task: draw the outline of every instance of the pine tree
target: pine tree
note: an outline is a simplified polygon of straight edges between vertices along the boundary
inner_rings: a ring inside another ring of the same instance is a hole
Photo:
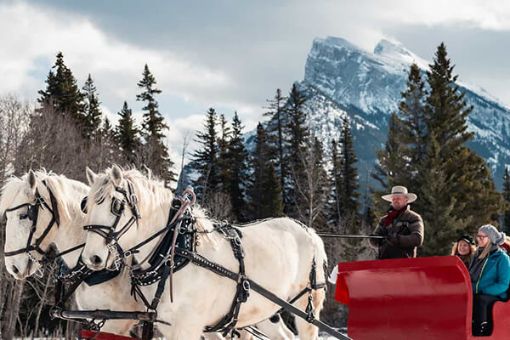
[[[416,209],[421,212],[429,236],[425,236],[424,254],[440,254],[446,252],[451,241],[459,231],[472,232],[483,223],[487,223],[499,209],[500,195],[496,192],[490,172],[484,160],[478,156],[465,145],[472,138],[472,134],[467,131],[467,118],[472,109],[465,103],[464,94],[460,93],[456,84],[457,76],[453,75],[453,67],[447,56],[445,45],[441,44],[438,48],[434,60],[427,75],[430,91],[426,101],[425,113],[427,124],[427,158],[418,168],[422,178],[419,182],[423,199],[417,200]]]
[[[288,123],[285,107],[288,98],[282,95],[281,89],[277,89],[274,98],[268,101],[269,106],[268,107],[269,111],[263,114],[268,117],[269,115],[270,119],[267,125],[268,144],[275,150],[275,156],[281,188],[285,188],[285,183],[288,182],[289,173],[287,163],[287,158],[285,154],[285,151],[287,147],[287,143],[285,139],[285,127]]]
[[[198,173],[198,178],[193,183],[197,197],[202,203],[206,201],[210,193],[218,190],[219,182],[218,150],[216,126],[217,114],[214,108],[210,108],[206,114],[206,121],[204,125],[205,132],[197,132],[195,141],[201,146],[193,153],[192,157],[191,168]]]
[[[92,139],[99,133],[99,129],[101,124],[102,114],[96,88],[90,74],[89,74],[83,88],[82,88],[84,96],[84,114],[83,118],[84,122],[83,127],[83,131],[84,137],[88,139]]]
[[[331,149],[331,161],[332,167],[330,171],[331,188],[327,208],[328,220],[328,224],[333,227],[334,231],[339,232],[341,211],[341,204],[340,200],[342,191],[342,182],[343,182],[341,173],[342,165],[342,160],[339,154],[338,145],[335,139],[333,139]]]
[[[507,167],[505,167],[505,170],[503,180],[503,196],[505,208],[503,217],[504,219],[503,230],[507,235],[510,234],[510,175],[509,171]]]
[[[353,140],[348,119],[344,117],[342,131],[342,135],[340,140],[342,161],[341,168],[342,190],[340,194],[341,218],[349,220],[353,220],[358,213],[359,204],[358,200],[359,198],[358,187],[358,177],[356,165],[357,159],[354,151]]]
[[[423,218],[426,229],[423,245],[420,254],[425,256],[436,255],[446,255],[451,247],[451,243],[458,236],[458,231],[462,229],[468,221],[468,219],[459,218],[455,211],[455,193],[451,192],[451,186],[448,180],[448,174],[445,169],[443,160],[439,156],[441,147],[433,134],[428,136],[429,142],[427,150],[427,156],[419,168],[420,173],[423,181],[428,184],[420,188],[420,195],[416,201],[414,210],[418,211]]]
[[[128,106],[127,102],[125,100],[122,110],[118,113],[119,117],[118,124],[115,130],[115,135],[124,156],[128,163],[135,166],[139,165],[139,154],[141,146],[140,133],[139,129],[135,126],[135,122],[132,113],[132,111]]]
[[[55,64],[49,72],[46,82],[47,85],[46,90],[40,90],[39,93],[42,96],[37,100],[45,108],[41,112],[52,112],[70,115],[80,128],[84,122],[84,96],[80,91],[71,70],[64,64],[63,55],[60,51],[55,58],[57,58]]]
[[[406,89],[402,94],[402,99],[399,105],[399,116],[401,124],[401,134],[400,138],[401,148],[401,158],[408,161],[405,166],[401,171],[402,175],[400,180],[402,185],[406,185],[410,187],[415,187],[416,165],[425,157],[426,151],[426,125],[425,100],[426,96],[425,85],[422,79],[419,67],[413,63],[410,68]]]
[[[257,219],[281,216],[283,215],[283,204],[281,190],[274,166],[271,160],[271,151],[268,145],[265,131],[260,122],[257,127],[257,135],[255,141],[255,148],[253,156],[253,181],[249,188],[249,195],[251,204],[252,218]]]
[[[229,191],[229,186],[232,179],[232,175],[231,162],[230,154],[228,148],[232,132],[229,126],[224,114],[220,114],[219,121],[219,134],[217,143],[218,147],[218,182],[220,190],[226,193]]]
[[[392,186],[399,185],[407,185],[404,179],[405,174],[401,171],[405,168],[405,159],[400,155],[404,154],[401,138],[403,129],[401,120],[398,117],[396,113],[392,113],[389,120],[388,129],[388,137],[384,149],[377,151],[378,162],[375,166],[375,170],[371,175],[379,184],[382,190],[373,190],[374,207],[374,211],[378,215],[386,211],[388,207],[386,202],[382,202],[380,198],[382,194],[389,192]]]
[[[300,181],[304,181],[306,177],[303,161],[307,151],[307,142],[309,135],[309,131],[306,122],[306,114],[304,111],[304,105],[306,101],[306,97],[298,88],[296,84],[293,84],[289,97],[288,104],[286,108],[286,113],[288,117],[288,121],[286,129],[289,142],[288,149],[288,161],[291,181],[289,188],[285,188],[284,193],[284,197],[288,200],[284,202],[285,206],[285,212],[291,216],[295,216],[295,211],[296,205],[303,204],[301,195],[296,190],[296,186]]]
[[[248,182],[248,155],[243,140],[243,127],[236,111],[234,115],[232,123],[232,132],[230,140],[228,144],[228,149],[230,172],[228,187],[232,205],[232,211],[238,222],[247,220],[245,189]]]
[[[143,91],[137,97],[137,101],[143,101],[146,105],[141,109],[145,111],[143,115],[142,132],[145,142],[144,148],[145,152],[144,163],[152,170],[154,174],[158,176],[167,182],[176,181],[176,174],[171,170],[174,164],[171,160],[168,153],[168,149],[164,142],[165,135],[162,131],[170,129],[164,121],[163,115],[159,112],[159,105],[154,95],[160,94],[161,90],[156,87],[156,81],[146,64],[144,68],[142,79],[137,85]]]

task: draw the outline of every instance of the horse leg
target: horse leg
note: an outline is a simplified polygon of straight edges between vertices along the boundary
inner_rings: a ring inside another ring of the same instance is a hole
[[[296,326],[298,330],[299,335],[299,339],[304,340],[314,340],[318,338],[318,328],[311,324],[302,318],[296,317]],[[315,318],[319,320],[320,313],[323,307],[323,303],[325,299],[325,289],[319,289],[312,291],[312,307]],[[296,306],[304,311],[308,304],[308,295],[306,295],[297,302]]]

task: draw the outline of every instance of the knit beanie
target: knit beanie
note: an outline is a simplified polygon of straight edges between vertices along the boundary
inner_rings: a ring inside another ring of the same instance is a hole
[[[498,231],[497,228],[492,225],[488,224],[481,226],[478,231],[483,233],[487,235],[489,238],[492,244],[500,245],[504,243],[506,237],[505,233],[501,232]]]

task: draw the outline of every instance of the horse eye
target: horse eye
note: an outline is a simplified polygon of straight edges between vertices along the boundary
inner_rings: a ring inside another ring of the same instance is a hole
[[[23,220],[28,218],[28,214],[20,214],[19,217],[20,220]]]
[[[86,195],[82,200],[80,206],[82,212],[86,214],[87,213],[87,209],[86,204],[87,206],[87,201],[88,197]]]

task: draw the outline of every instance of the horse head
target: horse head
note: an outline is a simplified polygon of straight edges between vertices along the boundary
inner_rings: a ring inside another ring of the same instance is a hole
[[[125,252],[135,245],[138,239],[150,231],[143,227],[151,225],[156,229],[169,211],[161,206],[162,201],[170,203],[173,195],[170,190],[164,187],[162,183],[145,177],[138,170],[123,170],[116,165],[113,167],[98,175],[87,169],[87,175],[91,188],[86,205],[87,216],[84,228],[87,232],[86,244],[82,254],[82,260],[91,270],[101,270],[107,268],[117,268],[123,260],[130,256]]]
[[[58,176],[42,171],[30,171],[20,178],[14,177],[8,179],[3,188],[0,203],[0,213],[6,220],[6,235],[4,251],[6,267],[9,273],[17,279],[22,279],[32,275],[41,268],[41,263],[57,235],[61,222],[70,220],[70,211],[68,205],[60,202],[67,200],[63,197],[62,180],[63,176]]]

